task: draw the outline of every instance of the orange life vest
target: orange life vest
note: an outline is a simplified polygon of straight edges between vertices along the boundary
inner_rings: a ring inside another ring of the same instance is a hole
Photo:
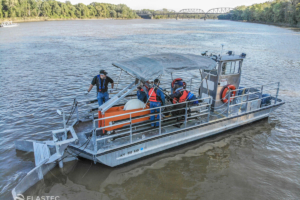
[[[186,82],[182,81],[184,80],[180,78],[177,78],[173,80],[171,84],[171,88],[174,88],[174,84],[178,81],[182,82],[183,83],[183,87],[185,90],[186,86]],[[172,92],[175,93],[175,91]]]
[[[186,101],[189,94],[189,91],[186,90],[180,91],[181,95],[178,101],[178,98],[173,98],[173,104],[185,102]]]
[[[148,93],[149,97],[149,101],[154,102],[161,102],[160,99],[161,98],[157,95],[156,90],[157,89],[151,88]]]

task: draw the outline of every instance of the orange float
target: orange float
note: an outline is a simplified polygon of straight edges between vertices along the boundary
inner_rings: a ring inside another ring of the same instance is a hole
[[[113,117],[112,118],[107,119],[98,121],[98,128],[106,126],[105,127],[110,125],[110,122],[122,120],[126,119],[130,119],[130,114],[126,115],[118,116],[119,117],[114,117],[112,116],[115,116],[123,114],[130,113],[143,110],[142,108],[138,109],[128,110],[125,111],[123,110],[124,106],[119,106],[117,107],[113,107],[111,108],[105,112],[105,116],[103,115],[102,115],[101,111],[98,111],[98,115],[99,119],[102,118],[107,117]],[[128,125],[131,123],[123,123],[125,124],[115,125],[117,126],[110,127],[103,129],[102,128],[103,132],[107,131],[111,131],[115,129],[121,128],[126,125]],[[148,114],[150,114],[150,110],[146,110],[144,111],[132,114],[131,115],[132,118],[135,117],[142,116]],[[144,118],[134,119],[132,121],[132,123],[135,123],[145,121],[150,119],[150,117],[142,117]],[[147,105],[145,109],[149,109],[149,105]]]
[[[227,103],[228,101],[227,97],[226,99],[227,93],[230,89],[231,90],[235,90],[231,92],[230,103],[233,99],[233,98],[236,94],[236,87],[233,85],[227,85],[223,90],[221,94],[221,98],[224,103]]]

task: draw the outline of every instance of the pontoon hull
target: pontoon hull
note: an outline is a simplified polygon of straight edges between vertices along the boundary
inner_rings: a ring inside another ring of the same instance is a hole
[[[175,132],[160,135],[147,140],[135,143],[95,155],[96,161],[111,167],[114,167],[137,159],[153,154],[190,142],[214,135],[225,131],[231,129],[260,120],[264,118],[269,117],[270,113],[280,106],[284,104],[283,102],[274,105],[240,115],[213,121],[209,123],[205,124],[201,124],[193,127],[189,127],[185,129],[181,129]],[[80,151],[74,147],[69,147],[71,151],[77,154],[80,153],[80,156],[88,159],[93,160],[93,155],[86,152]]]

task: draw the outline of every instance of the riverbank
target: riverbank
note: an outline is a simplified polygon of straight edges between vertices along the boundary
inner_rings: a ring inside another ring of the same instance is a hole
[[[260,24],[271,25],[283,27],[289,27],[296,28],[300,28],[300,24],[298,25],[293,25],[286,23],[276,23],[268,22],[254,21],[252,22],[244,20],[230,20],[229,18],[229,21],[239,22],[252,23]],[[227,20],[225,19],[218,19],[221,20]]]
[[[11,21],[17,23],[30,22],[47,21],[58,21],[75,20],[124,20],[128,18],[125,18],[92,18],[57,18],[39,17],[35,17],[31,18],[25,17],[27,18],[4,18],[0,19],[0,23],[7,21]],[[139,18],[131,18],[134,19],[141,19]]]

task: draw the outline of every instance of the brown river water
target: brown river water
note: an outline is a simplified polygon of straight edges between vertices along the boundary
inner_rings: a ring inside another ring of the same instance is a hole
[[[34,166],[34,154],[15,151],[14,140],[51,140],[51,130],[62,128],[62,118],[56,114],[56,109],[63,108],[67,111],[71,109],[73,98],[82,94],[88,87],[93,77],[102,67],[108,71],[111,78],[117,79],[118,71],[110,65],[114,61],[149,54],[173,52],[198,54],[206,50],[217,53],[221,52],[221,44],[225,44],[224,49],[248,54],[244,62],[241,85],[248,86],[281,81],[279,96],[287,103],[271,114],[269,118],[225,132],[221,134],[181,146],[118,167],[112,168],[83,159],[66,163],[63,169],[55,168],[48,173],[43,180],[31,187],[25,194],[34,198],[42,196],[58,196],[62,199],[220,199],[300,199],[300,50],[300,30],[259,24],[212,20],[91,20],[89,21],[56,21],[23,23],[17,28],[0,28],[0,187],[0,200],[12,199],[11,191],[16,185]],[[194,74],[182,72],[180,76],[187,79]],[[132,80],[126,77],[121,87]],[[169,86],[169,79],[165,78],[164,86]],[[95,98],[94,89],[88,98]],[[198,88],[197,80],[192,87]]]

